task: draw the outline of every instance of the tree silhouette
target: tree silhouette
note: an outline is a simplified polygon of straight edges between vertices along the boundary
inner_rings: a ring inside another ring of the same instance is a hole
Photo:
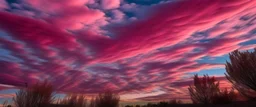
[[[213,104],[226,104],[230,103],[235,100],[236,100],[237,96],[237,95],[234,91],[234,89],[231,89],[229,92],[228,89],[226,89],[224,90],[217,93],[219,94],[214,95],[211,99]]]
[[[127,105],[124,107],[134,107],[131,105]]]
[[[72,94],[73,95],[69,95],[64,98],[60,103],[60,104],[65,105],[67,105],[69,107],[87,107],[87,100],[85,96],[86,95],[82,95]]]
[[[27,89],[22,89],[17,92],[15,97],[13,99],[14,103],[16,107],[45,107],[49,104],[53,102],[54,98],[53,97],[53,87],[49,82],[45,81],[42,83],[38,83],[34,85],[31,87],[25,88]]]
[[[218,94],[219,91],[220,93],[219,86],[219,82],[216,81],[214,77],[211,77],[211,78],[207,75],[205,75],[201,78],[198,77],[198,75],[195,75],[194,78],[194,84],[193,86],[189,86],[189,88],[188,88],[191,98],[191,99],[193,102],[194,103],[198,103],[207,104],[212,103],[212,100],[213,96]]]
[[[241,52],[237,50],[236,50],[229,54],[230,62],[226,62],[226,72],[225,74],[227,78],[240,93],[246,97],[251,100],[256,100],[256,47],[253,52],[245,51],[246,52]]]
[[[89,107],[96,107],[95,100],[95,98],[92,98],[90,101]]]
[[[184,103],[180,100],[174,99],[172,100],[171,100],[168,102],[170,106],[171,105],[176,105]]]
[[[135,107],[140,107],[140,105],[136,105]]]
[[[120,98],[118,94],[115,94],[109,91],[106,91],[108,92],[98,94],[98,96],[94,99],[96,100],[92,100],[91,103],[93,103],[94,107],[117,107],[119,106],[119,102]]]
[[[13,107],[10,105],[8,105],[8,101],[6,100],[5,100],[2,105],[2,107]]]

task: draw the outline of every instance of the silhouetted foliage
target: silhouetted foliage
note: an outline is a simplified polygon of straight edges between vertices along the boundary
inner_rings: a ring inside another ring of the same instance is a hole
[[[177,105],[181,105],[183,103],[179,100],[173,99],[175,100],[171,100],[167,102],[166,101],[162,101],[157,103],[149,103],[145,105],[139,106],[141,105],[136,105],[135,107],[172,107]],[[132,105],[127,105],[124,107],[134,107]]]
[[[175,105],[184,103],[180,100],[174,99],[169,101],[169,105]]]
[[[60,104],[64,105],[68,105],[68,107],[87,107],[87,100],[85,96],[83,95],[77,95],[71,94],[73,95],[69,95],[64,98],[60,103]]]
[[[124,107],[134,107],[131,105],[127,105]]]
[[[149,103],[145,106],[148,107],[157,107],[157,104]]]
[[[157,105],[156,103],[157,107],[168,107],[169,103],[167,102],[159,102]]]
[[[140,107],[140,105],[136,105],[135,107]]]
[[[212,99],[212,103],[215,104],[227,104],[233,102],[235,99],[236,101],[237,95],[232,88],[229,92],[226,88],[225,90],[219,92],[210,99]]]
[[[245,51],[247,52],[241,52],[237,50],[236,50],[229,54],[230,60],[230,62],[227,62],[226,65],[226,76],[227,78],[240,93],[246,97],[251,100],[256,100],[256,50],[255,48],[253,52]]]
[[[11,107],[13,106],[9,105],[7,100],[3,102],[2,107]]]
[[[53,102],[54,98],[53,97],[53,88],[51,84],[45,81],[46,82],[36,84],[31,87],[30,87],[26,89],[21,89],[17,92],[15,97],[13,99],[14,103],[16,107],[45,107],[49,104]]]
[[[210,77],[207,75],[205,75],[201,78],[198,77],[198,75],[195,75],[194,78],[194,86],[190,86],[188,89],[190,93],[191,97],[191,101],[192,99],[193,103],[200,104],[227,104],[233,102],[236,98],[237,97],[236,94],[232,88],[229,92],[227,89],[226,89],[222,91],[220,90],[219,83],[214,77]]]
[[[195,75],[194,78],[194,84],[193,86],[189,86],[189,88],[188,88],[191,98],[191,99],[193,102],[194,103],[198,103],[207,104],[212,103],[211,98],[219,92],[219,82],[216,81],[214,77],[211,77],[211,79],[208,75],[204,75],[204,77],[200,78],[199,79],[198,75]]]
[[[92,98],[90,101],[89,107],[96,107],[95,100],[95,98]]]
[[[118,94],[115,94],[109,91],[108,92],[102,93],[101,93],[95,98],[96,99],[90,102],[94,104],[92,105],[95,107],[117,107],[119,106],[119,102],[120,98]]]

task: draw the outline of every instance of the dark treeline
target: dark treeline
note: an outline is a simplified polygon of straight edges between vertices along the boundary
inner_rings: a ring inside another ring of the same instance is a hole
[[[9,102],[4,102],[3,107],[13,107],[11,106],[18,107],[118,107],[120,98],[118,94],[115,94],[109,91],[104,92],[99,94],[95,97],[94,97],[89,100],[85,95],[81,94],[71,94],[66,96],[62,99],[56,99],[54,96],[54,91],[53,87],[49,82],[45,81],[43,83],[39,83],[34,85],[31,87],[20,89],[16,94],[16,95],[13,99],[13,105],[8,105],[7,103]]]
[[[203,107],[207,106],[214,107],[223,107],[227,106],[232,107],[238,107],[243,106],[248,107],[252,107],[256,106],[256,50],[255,48],[253,52],[245,51],[244,53],[237,50],[229,54],[230,62],[226,61],[226,72],[225,74],[228,81],[232,84],[233,88],[229,89],[221,89],[220,86],[219,81],[217,81],[215,77],[210,77],[207,75],[200,77],[197,75],[194,76],[194,84],[188,87],[188,91],[191,97],[193,104],[185,104],[178,100],[170,100],[169,102],[149,103],[145,105],[127,105],[124,107],[189,107]],[[89,100],[84,95],[76,94],[68,95],[62,99],[55,99],[53,96],[54,90],[52,85],[48,82],[42,82],[44,83],[37,84],[27,88],[21,89],[16,94],[16,95],[13,99],[13,106],[18,107],[118,107],[120,98],[118,94],[115,94],[109,91],[102,93],[98,94],[96,97]],[[244,98],[242,102],[238,100],[238,96]],[[3,103],[4,107],[11,107],[11,105],[7,105],[7,103]]]
[[[168,101],[164,101],[156,103],[149,103],[145,105],[134,105],[136,106],[131,105],[127,105],[124,107],[165,107],[176,106],[182,104],[183,104],[181,100],[179,100],[173,99],[175,100],[171,100],[167,102]]]

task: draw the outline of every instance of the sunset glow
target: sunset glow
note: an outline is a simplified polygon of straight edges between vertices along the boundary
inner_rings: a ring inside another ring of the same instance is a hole
[[[228,60],[228,54],[234,50],[250,50],[256,47],[256,0],[0,0],[0,102],[6,98],[11,98],[19,88],[34,84],[40,81],[47,80],[51,82],[58,93],[62,95],[73,93],[92,95],[109,90],[119,93],[122,101],[138,102],[167,100],[172,99],[180,99],[185,101],[189,100],[188,86],[192,84],[194,74],[214,76],[220,81],[220,86],[223,88],[231,86],[225,77],[225,64]]]

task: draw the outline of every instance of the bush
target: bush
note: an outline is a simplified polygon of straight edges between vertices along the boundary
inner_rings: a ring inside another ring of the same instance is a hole
[[[230,62],[227,62],[226,65],[226,71],[227,73],[225,74],[227,78],[240,93],[246,97],[251,100],[256,100],[256,50],[255,48],[253,52],[245,51],[247,52],[240,52],[237,50],[236,50],[229,54],[230,60]]]
[[[95,105],[96,101],[95,103],[95,98],[92,98],[90,102],[90,103],[89,107],[96,107],[96,103]]]
[[[13,99],[14,103],[16,107],[45,107],[51,103],[52,103],[54,99],[53,96],[53,86],[49,83],[45,81],[46,82],[44,82],[40,84],[39,83],[34,85],[33,86],[26,89],[21,89],[17,92],[15,97]]]
[[[96,99],[91,101],[91,103],[93,103],[92,105],[95,107],[117,107],[119,106],[119,102],[120,98],[119,95],[113,93],[109,91],[108,92],[102,93],[99,94],[96,98]]]
[[[131,105],[127,105],[124,107],[134,107]]]
[[[231,89],[229,92],[226,88],[225,90],[220,92],[212,97],[212,103],[215,104],[227,104],[233,102],[235,99],[236,101],[237,96],[235,92],[234,93],[234,89]]]
[[[85,96],[83,95],[69,95],[65,97],[60,103],[60,104],[65,105],[67,105],[69,107],[86,107],[87,105],[87,100]]]
[[[3,102],[2,107],[13,107],[10,105],[8,105],[8,101],[7,100]]]
[[[135,107],[142,107],[140,105],[136,105]]]
[[[182,104],[182,101],[180,100],[174,99],[169,101],[169,105],[173,105]]]
[[[219,82],[216,81],[214,77],[211,77],[211,79],[208,75],[204,75],[204,77],[200,78],[199,79],[198,75],[195,75],[194,78],[194,84],[193,86],[189,86],[189,88],[188,89],[191,97],[191,101],[192,99],[193,103],[195,103],[208,104],[213,102],[211,100],[214,95],[218,95],[217,94],[219,91]]]
[[[194,86],[190,86],[189,89],[189,90],[191,97],[191,101],[192,99],[193,103],[208,104],[227,104],[232,102],[235,100],[236,100],[237,95],[236,94],[234,91],[234,89],[232,89],[229,91],[226,89],[222,91],[220,90],[219,86],[219,82],[215,80],[215,78],[214,77],[210,77],[207,75],[205,75],[201,78],[198,77],[198,75],[195,75],[194,78]]]

